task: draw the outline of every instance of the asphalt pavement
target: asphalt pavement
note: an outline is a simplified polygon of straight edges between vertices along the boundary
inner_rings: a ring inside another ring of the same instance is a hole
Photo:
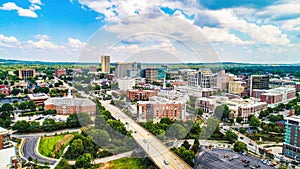
[[[30,137],[26,138],[26,139],[22,148],[23,153],[25,158],[28,159],[30,156],[34,162],[36,158],[40,164],[45,164],[46,161],[49,165],[52,165],[57,161],[53,160],[47,159],[40,156],[35,152],[35,148],[39,137],[38,136],[34,137]]]

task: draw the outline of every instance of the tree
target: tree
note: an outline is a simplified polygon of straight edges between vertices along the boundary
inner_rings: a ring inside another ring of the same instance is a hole
[[[245,120],[241,117],[239,116],[236,118],[236,122],[240,123],[244,121]]]
[[[28,94],[28,89],[26,87],[23,92],[25,93],[23,94]]]
[[[185,147],[182,146],[177,149],[173,149],[174,152],[178,155],[187,163],[191,166],[193,167],[194,166],[194,162],[195,154],[192,150],[186,150]]]
[[[81,139],[75,139],[71,144],[70,149],[69,147],[71,157],[73,158],[77,158],[78,157],[84,152],[84,148],[83,143]]]
[[[76,159],[75,167],[78,168],[88,169],[92,168],[92,163],[91,165],[92,159],[92,157],[90,153],[86,153],[80,156]]]
[[[71,114],[67,119],[66,123],[67,127],[80,127],[80,123],[76,114]]]
[[[97,115],[94,122],[95,128],[100,129],[104,129],[104,127],[105,127],[107,123],[105,119],[100,115]]]
[[[238,152],[247,151],[248,151],[247,146],[245,143],[238,141],[237,140],[234,144],[234,151]]]
[[[234,143],[238,138],[238,135],[233,132],[230,130],[226,131],[226,132],[223,138],[228,141],[229,141],[230,144]]]
[[[166,131],[166,136],[171,137],[169,138],[174,138],[181,139],[185,137],[187,133],[188,133],[186,128],[180,124],[176,123],[174,124],[172,124],[170,128]]]
[[[8,103],[4,103],[1,108],[1,111],[8,112],[14,111],[13,110],[13,106],[12,105]]]
[[[27,108],[31,110],[32,111],[34,111],[36,109],[36,105],[34,101],[33,100],[29,100],[31,101],[28,101],[27,106]]]
[[[202,108],[198,108],[198,110],[197,114],[200,116],[201,116],[205,113],[204,112]]]
[[[256,127],[260,127],[261,123],[260,121],[257,117],[253,116],[251,117],[250,117],[249,121],[249,125],[252,126]]]
[[[64,158],[63,158],[56,167],[55,169],[72,169],[72,168],[68,163],[68,161]]]
[[[240,133],[244,134],[246,132],[246,128],[240,128],[240,131],[239,129]]]
[[[223,120],[227,120],[230,114],[230,111],[228,106],[226,105],[220,105],[216,107],[215,113],[216,117]]]
[[[57,125],[54,119],[45,119],[43,122],[42,126],[45,131],[52,131],[58,129],[59,125],[58,127],[58,123]]]
[[[110,136],[107,131],[98,129],[92,129],[87,132],[91,137],[98,145],[102,147],[106,146],[109,142],[110,140]]]
[[[191,149],[195,154],[197,153],[200,145],[199,140],[198,138],[195,138],[194,143]]]
[[[22,121],[17,121],[12,127],[13,130],[17,130],[19,132],[25,132],[29,130],[30,125],[24,120],[20,120]]]
[[[20,103],[18,107],[19,109],[23,110],[27,109],[27,101],[24,101]]]
[[[188,150],[190,147],[191,146],[187,140],[184,140],[183,144],[180,146],[186,147],[184,148]]]
[[[160,123],[163,124],[171,125],[173,122],[170,118],[166,117],[167,118],[161,118]]]
[[[82,112],[81,113],[77,113],[77,116],[79,121],[81,125],[82,126],[86,126],[92,123],[90,116],[86,113]]]
[[[32,121],[30,122],[29,131],[33,132],[40,131],[41,131],[42,128],[39,122],[35,121]]]
[[[20,92],[20,90],[16,88],[13,88],[11,92],[11,94],[16,95],[18,95]]]

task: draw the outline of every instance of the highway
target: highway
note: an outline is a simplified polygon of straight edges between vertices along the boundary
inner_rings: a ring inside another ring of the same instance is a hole
[[[113,117],[120,120],[124,125],[127,121],[129,129],[129,130],[133,130],[137,132],[136,133],[132,133],[132,135],[134,139],[144,150],[153,161],[159,168],[169,169],[173,168],[180,169],[187,169],[192,168],[174,153],[158,139],[153,135],[141,126],[138,124],[119,109],[116,107],[112,105],[107,101],[100,101],[103,106],[109,111],[110,111]],[[168,164],[163,160],[167,160],[169,164]]]

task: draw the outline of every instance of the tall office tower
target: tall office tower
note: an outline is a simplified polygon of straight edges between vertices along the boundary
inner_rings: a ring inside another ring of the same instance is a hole
[[[251,75],[250,80],[249,78],[250,91],[250,95],[251,97],[253,93],[253,89],[264,89],[268,90],[269,88],[269,76],[265,75]]]
[[[101,56],[101,64],[102,72],[105,73],[110,73],[110,56]]]
[[[298,116],[292,116],[285,119],[287,120],[285,124],[286,131],[285,134],[285,139],[283,145],[282,154],[287,157],[298,160],[299,162],[300,158],[300,117]]]
[[[115,77],[119,79],[121,78],[128,77],[139,77],[140,75],[141,67],[141,63],[134,62],[130,63],[121,62],[117,62],[115,65]]]

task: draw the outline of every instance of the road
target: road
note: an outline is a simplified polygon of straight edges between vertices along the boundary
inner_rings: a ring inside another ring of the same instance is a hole
[[[158,167],[161,168],[167,169],[171,168],[182,169],[187,168],[185,169],[192,168],[174,153],[158,139],[153,135],[141,126],[138,124],[119,109],[116,107],[112,105],[107,101],[101,101],[101,103],[107,110],[111,112],[112,116],[124,123],[128,122],[129,129],[137,132],[132,134],[132,135],[134,139],[144,150]],[[165,164],[164,160],[167,160],[169,164]]]
[[[35,151],[36,144],[39,137],[37,136],[35,137],[30,137],[26,138],[26,139],[23,146],[22,150],[25,158],[28,159],[30,156],[33,160],[33,162],[36,158],[38,161],[38,163],[43,164],[46,162],[51,165],[55,164],[56,160],[52,160],[44,158],[38,155]]]
[[[29,133],[19,134],[20,133],[15,134],[11,134],[11,137],[20,138],[26,138],[35,137],[46,136],[44,135],[48,136],[55,135],[55,134],[59,134],[67,132],[71,133],[76,132],[80,132],[80,128],[74,128],[76,129],[72,128],[74,129],[67,129],[54,131],[48,132],[33,133]]]
[[[121,158],[130,157],[133,151],[129,151],[129,152],[122,153],[107,157],[103,158],[94,159],[93,162],[93,163],[98,164],[107,162],[119,159]],[[75,161],[73,160],[71,160],[67,162],[71,165],[75,165]]]

